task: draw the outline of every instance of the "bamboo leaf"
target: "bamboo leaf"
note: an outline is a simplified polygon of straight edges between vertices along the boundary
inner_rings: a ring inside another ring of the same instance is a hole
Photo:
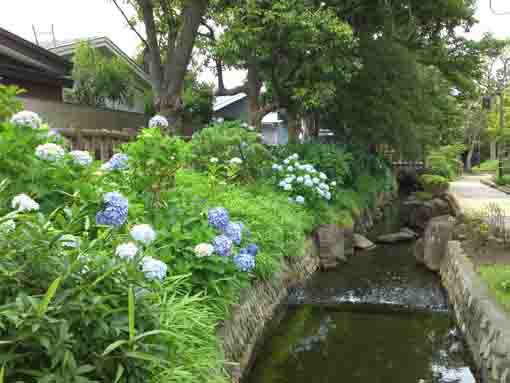
[[[119,364],[117,368],[115,381],[113,382],[115,383],[119,382],[119,381],[123,375],[125,370],[122,364]],[[1,381],[0,383],[2,383]]]
[[[50,302],[54,296],[59,286],[61,281],[61,276],[54,281],[52,283],[48,289],[41,303],[38,305],[37,310],[37,314],[39,317],[43,316],[46,312],[48,308]]]
[[[130,343],[126,340],[117,340],[109,345],[105,350],[102,355],[103,356],[105,356],[109,354],[116,349],[125,344]]]
[[[133,289],[134,288],[130,287],[128,293],[128,308],[129,330],[129,339],[131,342],[135,340],[135,305]]]

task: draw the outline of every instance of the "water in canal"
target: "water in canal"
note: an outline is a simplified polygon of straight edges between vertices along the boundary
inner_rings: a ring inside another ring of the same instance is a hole
[[[336,271],[318,274],[304,287],[296,290],[289,299],[289,310],[280,325],[271,331],[262,349],[246,382],[253,383],[474,383],[475,379],[470,370],[470,358],[448,309],[447,299],[437,276],[416,265],[412,253],[412,242],[398,245],[382,245],[370,252],[358,253]],[[375,228],[373,235],[398,230],[398,209],[393,207],[387,210],[386,219]]]

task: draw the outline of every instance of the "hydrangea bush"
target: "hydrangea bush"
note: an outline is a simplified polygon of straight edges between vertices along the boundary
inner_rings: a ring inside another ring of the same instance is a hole
[[[330,181],[327,175],[319,170],[312,164],[302,162],[296,153],[284,159],[281,163],[274,163],[272,166],[275,180],[279,188],[289,196],[289,201],[298,204],[312,206],[318,203],[331,201],[334,197],[337,185],[336,181]]]

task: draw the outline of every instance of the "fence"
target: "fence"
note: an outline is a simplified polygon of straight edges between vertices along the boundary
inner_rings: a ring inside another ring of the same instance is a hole
[[[132,139],[140,128],[146,125],[146,119],[144,115],[137,113],[101,109],[75,104],[43,100],[26,97],[20,97],[26,110],[30,110],[39,114],[43,120],[49,123],[52,128],[60,132],[70,143],[72,149],[87,150],[94,154],[97,159],[107,160],[119,145]]]

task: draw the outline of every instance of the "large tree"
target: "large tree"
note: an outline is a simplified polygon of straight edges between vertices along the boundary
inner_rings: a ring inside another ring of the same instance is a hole
[[[218,94],[234,94],[242,91],[248,94],[250,110],[250,122],[258,127],[263,116],[270,111],[285,110],[292,139],[298,134],[297,123],[299,114],[322,105],[334,97],[334,81],[347,80],[356,68],[356,63],[352,58],[354,39],[350,27],[337,16],[331,9],[307,0],[295,0],[259,1],[249,0],[240,5],[230,6],[216,17],[225,30],[218,38],[210,31],[211,39],[214,43],[214,53],[219,62],[217,72],[219,76]],[[247,76],[244,84],[228,91],[223,84],[221,63],[232,67],[246,70]],[[264,86],[265,92],[260,94]]]
[[[148,63],[156,107],[159,112],[169,118],[173,126],[179,122],[182,109],[182,94],[185,77],[187,72],[199,27],[205,17],[209,4],[209,0],[112,0],[115,5],[136,33],[142,42],[146,59]],[[134,19],[129,18],[124,7],[129,5],[135,7],[138,17]],[[144,25],[145,36],[139,33],[135,27],[138,20]]]

